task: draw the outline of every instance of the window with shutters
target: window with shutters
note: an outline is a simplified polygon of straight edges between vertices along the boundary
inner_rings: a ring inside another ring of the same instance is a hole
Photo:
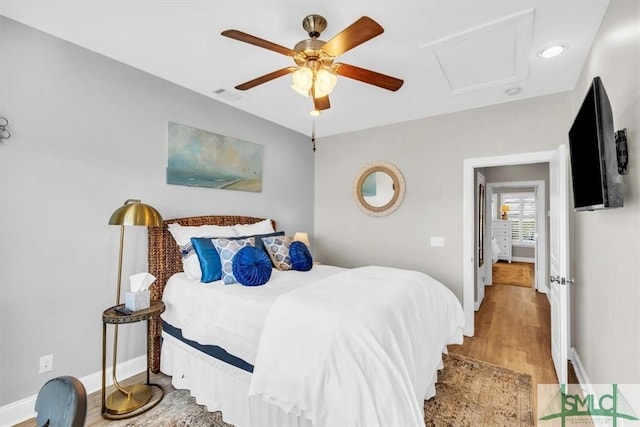
[[[508,219],[511,223],[512,227],[512,245],[532,246],[535,242],[536,222],[536,198],[534,192],[524,192],[522,193],[501,193],[501,205],[505,205],[509,206]]]

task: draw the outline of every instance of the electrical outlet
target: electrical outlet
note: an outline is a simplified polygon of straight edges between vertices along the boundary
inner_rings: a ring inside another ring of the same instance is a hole
[[[444,247],[445,245],[445,241],[444,237],[431,237],[430,240],[430,245],[433,247]]]
[[[39,373],[43,373],[51,371],[53,368],[53,354],[51,354],[40,357],[39,364]]]

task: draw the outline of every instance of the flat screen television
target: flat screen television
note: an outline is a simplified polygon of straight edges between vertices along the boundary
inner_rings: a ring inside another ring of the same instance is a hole
[[[580,211],[623,207],[622,178],[618,171],[615,135],[614,130],[612,109],[602,81],[599,77],[595,77],[577,114],[569,133],[569,139],[574,206],[576,211]]]

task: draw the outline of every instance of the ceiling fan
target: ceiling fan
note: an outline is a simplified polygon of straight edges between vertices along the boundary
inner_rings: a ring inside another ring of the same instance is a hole
[[[292,74],[293,80],[292,89],[304,96],[310,96],[314,101],[314,114],[330,108],[329,96],[336,84],[338,75],[380,87],[392,91],[397,91],[403,84],[403,80],[373,71],[344,63],[334,62],[336,57],[383,33],[384,29],[373,19],[363,16],[326,42],[319,39],[321,32],[326,29],[327,21],[323,16],[313,14],[305,17],[302,23],[304,30],[308,32],[309,38],[299,42],[291,49],[251,35],[238,30],[227,30],[220,33],[224,36],[270,50],[293,58],[296,65],[283,68],[264,75],[236,86],[237,90],[246,90],[288,74]]]

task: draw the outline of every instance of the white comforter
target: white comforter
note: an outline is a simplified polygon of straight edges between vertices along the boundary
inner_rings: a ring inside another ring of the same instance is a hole
[[[273,302],[277,296],[339,272],[346,269],[333,266],[319,265],[307,272],[291,271],[280,271],[273,269],[271,278],[265,285],[254,287],[243,286],[238,284],[226,285],[219,281],[205,284],[182,273],[175,274],[168,281],[163,294],[163,300],[166,306],[165,312],[161,315],[162,319],[173,326],[181,329],[184,337],[205,345],[218,345],[231,354],[255,366],[255,358],[265,318]]]
[[[444,285],[423,273],[382,267],[364,267],[341,272],[281,295],[275,301],[266,317],[250,386],[250,393],[310,420],[317,427],[327,426],[400,427],[423,426],[423,400],[433,395],[434,375],[441,363],[442,352],[449,343],[462,343],[463,311],[456,297]]]

